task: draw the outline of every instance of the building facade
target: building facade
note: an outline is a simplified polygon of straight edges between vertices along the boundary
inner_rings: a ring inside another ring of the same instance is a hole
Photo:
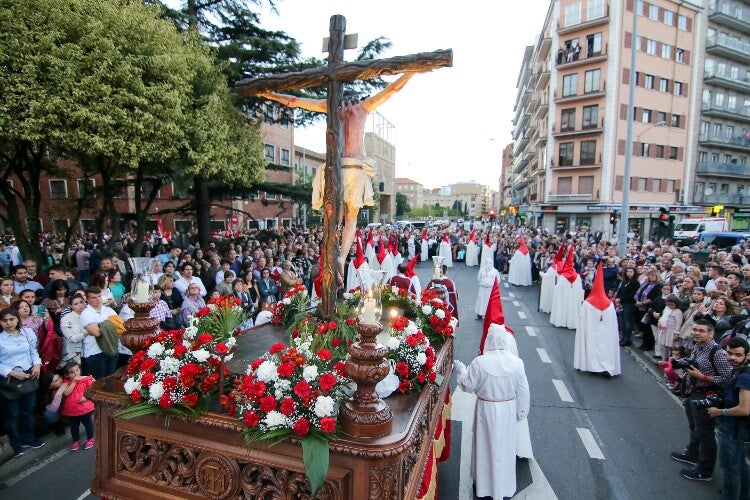
[[[409,178],[397,177],[395,180],[396,193],[406,196],[408,205],[411,210],[421,208],[425,205],[424,198],[424,186],[420,183]]]

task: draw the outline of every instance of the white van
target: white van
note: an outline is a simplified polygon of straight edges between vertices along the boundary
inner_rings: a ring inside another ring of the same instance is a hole
[[[723,217],[699,218],[696,217],[692,218],[686,218],[682,220],[674,226],[674,239],[678,241],[688,242],[684,240],[690,240],[690,243],[695,242],[703,231],[714,232],[721,232],[728,231],[728,226],[727,219]]]

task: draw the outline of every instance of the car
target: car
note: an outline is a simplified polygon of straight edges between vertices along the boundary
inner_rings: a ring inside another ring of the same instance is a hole
[[[741,240],[750,241],[750,233],[746,232],[711,232],[703,231],[698,238],[698,241],[702,241],[706,243],[706,245],[714,245],[718,248],[724,250],[728,250],[735,245],[739,245]]]

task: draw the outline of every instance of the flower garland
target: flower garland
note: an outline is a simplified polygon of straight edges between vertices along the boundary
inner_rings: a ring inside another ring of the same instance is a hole
[[[402,393],[419,390],[429,383],[435,383],[437,375],[435,367],[437,358],[434,348],[430,347],[430,342],[426,335],[420,331],[415,323],[404,317],[397,317],[392,319],[390,324],[391,336],[385,341],[388,348],[387,359],[395,361],[395,372],[399,379],[398,391]]]
[[[248,370],[248,374],[235,382],[235,387],[231,394],[231,410],[246,425],[243,434],[249,446],[257,442],[274,443],[293,436],[301,440],[306,473],[314,493],[322,484],[328,471],[328,441],[337,430],[337,418],[339,407],[347,398],[344,387],[349,381],[345,376],[345,365],[343,361],[334,362],[331,352],[325,349],[312,351],[312,342],[298,337],[292,341],[293,347],[286,347],[280,343],[274,344],[268,353],[254,361]]]
[[[431,342],[442,344],[447,337],[453,336],[456,322],[452,315],[447,303],[437,297],[436,291],[430,289],[424,289],[417,308],[417,320],[424,334],[429,338]]]
[[[282,300],[276,303],[272,309],[273,315],[271,321],[273,325],[282,325],[289,326],[294,322],[296,315],[305,311],[310,307],[310,300],[307,289],[304,285],[297,284],[283,296]]]

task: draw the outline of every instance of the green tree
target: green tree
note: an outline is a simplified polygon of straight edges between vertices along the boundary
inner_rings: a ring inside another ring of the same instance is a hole
[[[401,193],[396,193],[396,216],[402,216],[407,213],[411,211],[408,202],[408,198],[405,194]]]

